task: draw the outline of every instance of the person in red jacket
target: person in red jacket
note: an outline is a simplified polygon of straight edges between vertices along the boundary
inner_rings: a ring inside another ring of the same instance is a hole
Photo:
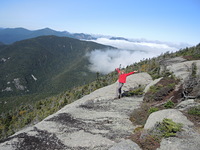
[[[127,76],[128,76],[137,72],[139,71],[128,72],[130,73],[125,73],[125,71],[123,70],[118,69],[120,68],[116,68],[116,72],[117,71],[119,76],[118,79],[119,84],[118,85],[116,93],[116,98],[121,98],[121,91],[122,87],[124,84],[125,82],[126,84],[126,80]]]

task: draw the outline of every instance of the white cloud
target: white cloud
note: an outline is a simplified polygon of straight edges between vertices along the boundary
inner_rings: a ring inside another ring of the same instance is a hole
[[[89,67],[91,71],[95,72],[99,72],[105,74],[106,74],[112,71],[121,64],[123,68],[124,67],[125,67],[141,60],[148,58],[156,57],[157,56],[168,51],[170,52],[174,52],[180,49],[174,46],[170,46],[170,44],[161,43],[149,42],[138,42],[122,40],[112,40],[104,38],[100,38],[93,42],[95,42],[106,45],[109,45],[118,48],[118,49],[99,50],[95,50],[90,53],[87,54],[88,57],[91,64]]]
[[[120,63],[122,66],[122,67],[126,67],[126,66],[134,63],[139,61],[144,58],[142,57],[145,55],[147,56],[148,54],[144,52],[126,50],[121,50],[113,49],[109,50],[97,50],[93,51],[86,56],[89,56],[89,60],[91,64],[89,67],[91,71],[95,72],[99,72],[105,74],[110,73],[108,72],[114,71],[115,68],[119,67]]]
[[[98,39],[93,42],[95,42],[106,45],[110,45],[116,47],[120,49],[124,49],[138,51],[136,50],[141,51],[143,51],[156,53],[160,53],[168,51],[176,51],[178,50],[176,46],[175,48],[175,44],[174,46],[170,46],[169,44],[152,42],[141,42],[143,41],[139,42],[132,41],[120,40],[112,40],[105,38],[98,38]]]

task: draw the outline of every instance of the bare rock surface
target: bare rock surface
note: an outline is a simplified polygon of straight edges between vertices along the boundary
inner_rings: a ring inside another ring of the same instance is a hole
[[[190,109],[191,107],[198,106],[200,105],[200,103],[195,101],[194,99],[189,99],[184,101],[183,101],[176,106],[176,110],[177,109],[182,111]]]
[[[187,80],[187,79],[189,76],[191,72],[192,67],[192,63],[195,63],[197,66],[197,74],[200,75],[200,60],[196,60],[192,61],[188,61],[177,63],[173,63],[167,66],[167,70],[168,69],[176,75],[174,76],[176,76],[184,81]]]
[[[129,98],[127,97],[119,99],[114,99],[117,86],[117,82],[113,84],[100,89],[95,91],[88,95],[87,95],[71,104],[67,105],[56,113],[49,116],[39,123],[33,126],[20,131],[15,134],[7,139],[1,142],[0,147],[1,150],[60,150],[107,150],[112,147],[121,142],[128,136],[132,133],[134,127],[129,119],[129,115],[134,109],[138,108],[144,97],[133,97]],[[131,75],[127,79],[127,83],[124,85],[123,90],[127,90],[141,85],[145,85],[149,84],[152,80],[149,74],[145,73],[140,73]],[[138,148],[137,143],[131,142],[135,144],[130,147],[134,147]],[[126,141],[126,143],[130,143],[130,141]]]

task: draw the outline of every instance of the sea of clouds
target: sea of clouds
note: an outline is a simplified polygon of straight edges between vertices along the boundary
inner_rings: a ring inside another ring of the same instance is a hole
[[[148,58],[152,58],[160,55],[167,52],[173,52],[177,51],[182,48],[184,48],[189,45],[185,44],[179,44],[167,43],[156,41],[151,41],[151,42],[143,40],[142,41],[118,40],[113,40],[106,38],[99,38],[96,40],[92,40],[95,42],[106,45],[108,45],[118,48],[116,49],[109,49],[105,50],[97,49],[87,54],[88,60],[89,58],[90,64],[89,69],[94,72],[99,72],[103,74],[106,74],[112,71],[113,71],[121,64],[122,67],[125,67],[134,63],[142,60]]]

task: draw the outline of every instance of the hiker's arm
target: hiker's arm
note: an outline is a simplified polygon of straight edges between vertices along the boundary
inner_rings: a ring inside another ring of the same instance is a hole
[[[120,72],[119,68],[114,69],[119,73],[120,73]]]
[[[127,73],[127,77],[128,76],[137,72],[139,72],[137,70],[129,73]]]

